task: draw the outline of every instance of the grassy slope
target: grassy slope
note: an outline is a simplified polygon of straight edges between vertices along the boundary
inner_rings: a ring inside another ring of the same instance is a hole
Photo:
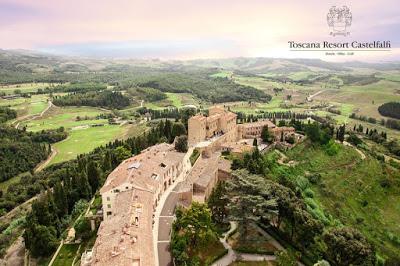
[[[45,88],[50,86],[52,84],[48,83],[25,83],[27,84],[22,84],[8,85],[0,86],[0,92],[4,92],[7,94],[14,94],[14,91],[18,89],[19,90],[23,93],[35,92],[39,89],[45,89]]]
[[[400,190],[399,186],[400,174],[398,170],[388,169],[376,160],[368,156],[366,160],[361,160],[356,151],[349,147],[342,147],[340,151],[337,155],[332,157],[327,155],[321,148],[315,148],[311,147],[307,144],[301,144],[287,153],[291,159],[302,162],[297,167],[299,174],[303,174],[307,171],[314,173],[320,173],[322,176],[323,184],[313,186],[313,189],[316,193],[316,201],[320,203],[330,214],[337,218],[344,224],[354,226],[364,233],[376,246],[381,254],[395,254],[399,252],[400,247],[389,240],[388,236],[390,233],[400,237],[400,229],[398,225],[400,218]],[[381,187],[380,182],[387,177],[391,183],[391,187],[386,189]]]
[[[53,264],[55,266],[68,266],[72,265],[73,260],[79,247],[79,244],[67,244],[63,245],[58,255]]]
[[[368,116],[378,118],[378,119],[383,117],[378,113],[377,108],[382,104],[386,102],[393,101],[400,101],[400,94],[396,94],[395,90],[399,88],[399,83],[385,80],[383,80],[378,82],[366,85],[360,86],[345,86],[338,90],[328,92],[320,95],[316,99],[328,101],[332,101],[347,104],[351,104],[355,106],[357,113]]]
[[[144,106],[151,109],[158,110],[163,109],[169,106],[173,106],[179,108],[184,106],[185,105],[198,105],[198,101],[191,94],[187,93],[166,93],[167,97],[167,99],[161,101],[153,102],[145,102]]]
[[[102,119],[98,120],[94,119],[90,120],[76,121],[77,116],[83,117],[87,116],[92,118],[103,113],[108,113],[102,110],[90,107],[66,107],[64,108],[58,108],[54,109],[49,112],[43,117],[39,119],[33,120],[22,124],[26,125],[28,130],[33,131],[37,131],[45,129],[51,129],[58,128],[62,126],[67,129],[70,129],[74,127],[92,124],[100,123],[104,123],[108,120]]]
[[[69,133],[69,137],[65,140],[57,143],[53,145],[57,151],[57,155],[52,160],[49,165],[67,160],[74,159],[78,154],[90,152],[92,150],[97,147],[105,144],[117,138],[121,138],[130,136],[136,134],[133,129],[134,125],[126,125],[122,126],[116,125],[108,125],[107,120],[105,119],[94,119],[98,115],[102,113],[107,113],[108,111],[98,109],[90,107],[66,107],[64,108],[56,108],[50,111],[42,118],[24,123],[29,131],[39,131],[45,129],[54,129],[63,126]],[[93,119],[87,120],[76,121],[77,116],[83,117],[87,116]],[[104,124],[104,126],[98,127],[88,127],[93,124]],[[137,134],[141,133],[138,130]]]
[[[0,99],[0,106],[7,106],[17,111],[18,115],[18,116],[29,115],[34,115],[39,114],[44,110],[45,110],[48,105],[47,101],[48,97],[45,95],[32,95],[31,98],[22,98],[14,99],[10,100]]]
[[[57,149],[57,154],[51,162],[50,165],[56,163],[73,159],[79,154],[90,152],[90,151],[99,146],[104,145],[120,136],[125,127],[122,127],[118,125],[107,125],[100,127],[92,127],[81,129],[74,130],[70,131],[67,139],[63,141],[57,143],[53,145]]]

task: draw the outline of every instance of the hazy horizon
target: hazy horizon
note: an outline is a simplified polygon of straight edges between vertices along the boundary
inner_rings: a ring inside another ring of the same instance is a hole
[[[90,0],[82,2],[77,0],[61,1],[0,0],[0,34],[8,38],[3,38],[0,49],[24,49],[62,55],[103,58],[168,59],[192,59],[250,57],[285,58],[317,58],[326,61],[356,61],[371,62],[400,60],[400,8],[396,0],[374,1],[325,1],[305,0],[300,2],[251,0],[245,3],[239,0],[214,2],[208,0],[200,2],[177,0],[168,1],[118,0],[111,2]],[[392,46],[390,51],[358,51],[352,56],[327,56],[322,52],[289,51],[288,41],[311,42],[320,42],[325,40],[330,42],[375,41],[390,41]],[[326,18],[327,14],[332,5],[339,6],[348,5],[352,14],[352,24],[349,29],[350,35],[345,37],[330,36]]]

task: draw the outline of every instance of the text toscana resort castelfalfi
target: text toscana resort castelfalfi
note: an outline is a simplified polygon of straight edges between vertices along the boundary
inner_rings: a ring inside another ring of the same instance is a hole
[[[390,41],[384,41],[362,42],[357,41],[347,42],[330,42],[326,41],[320,42],[302,42],[288,41],[289,47],[291,49],[347,49],[351,48],[354,49],[390,49],[391,47]]]

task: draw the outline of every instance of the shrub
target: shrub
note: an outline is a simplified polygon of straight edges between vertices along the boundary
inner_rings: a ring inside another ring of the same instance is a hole
[[[304,177],[301,176],[296,179],[296,185],[303,191],[307,189],[310,185],[308,179]]]
[[[310,183],[315,184],[316,184],[320,183],[321,179],[321,174],[317,173],[314,174],[310,175],[307,176],[307,177],[310,182]]]
[[[331,156],[335,155],[339,152],[340,146],[336,143],[335,142],[335,141],[331,139],[325,146],[325,150],[327,154]]]
[[[314,198],[314,193],[312,189],[308,188],[304,190],[304,196],[308,198]]]

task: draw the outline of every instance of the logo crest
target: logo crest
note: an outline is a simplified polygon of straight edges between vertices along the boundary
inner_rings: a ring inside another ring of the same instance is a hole
[[[347,6],[338,7],[334,6],[332,6],[329,10],[328,14],[327,15],[327,22],[330,29],[330,35],[337,36],[335,35],[339,35],[346,36],[350,34],[351,33],[347,30],[351,26],[352,20],[352,14]]]

